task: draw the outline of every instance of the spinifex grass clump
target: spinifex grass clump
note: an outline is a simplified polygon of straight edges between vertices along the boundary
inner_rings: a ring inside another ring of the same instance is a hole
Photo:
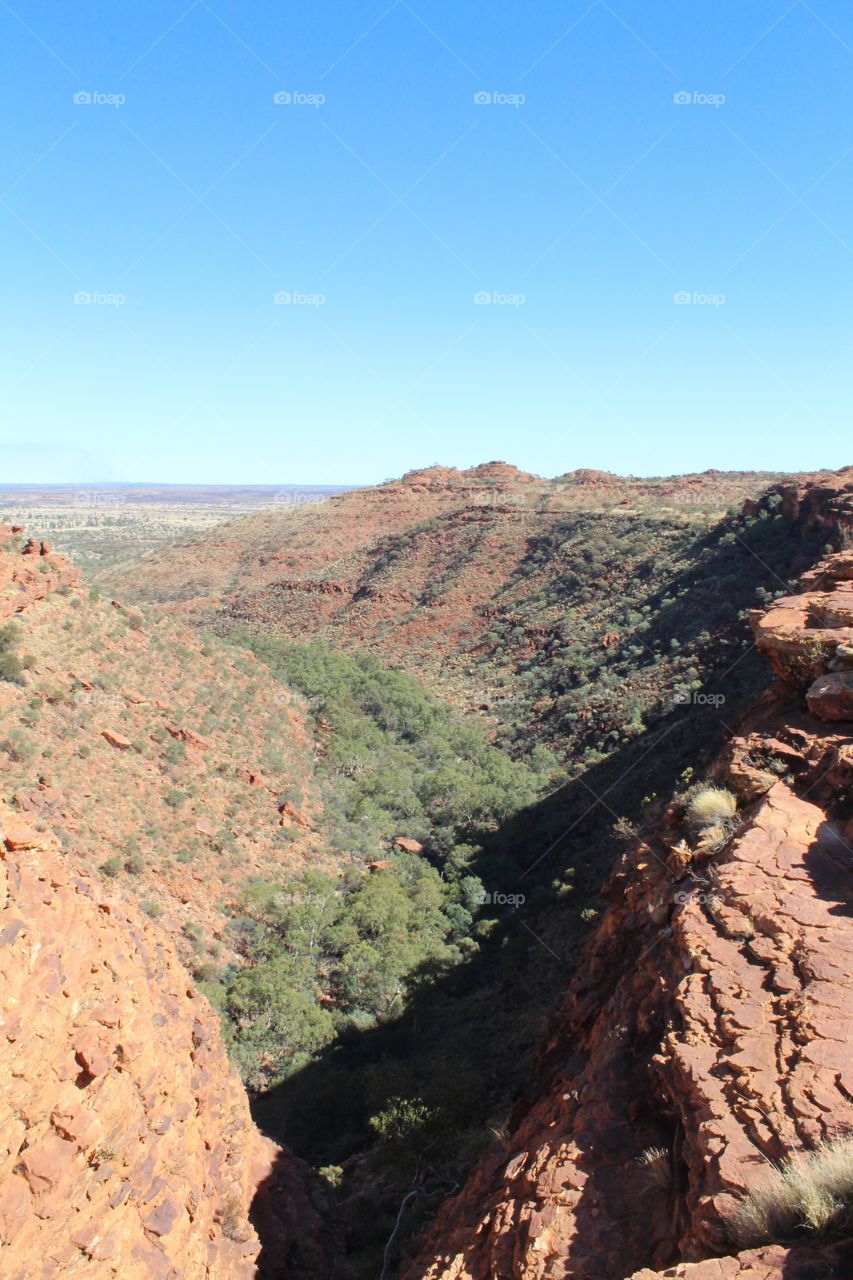
[[[823,1142],[811,1153],[793,1156],[776,1169],[771,1179],[748,1195],[741,1205],[737,1227],[738,1239],[746,1245],[767,1242],[789,1243],[804,1233],[825,1234],[844,1234],[853,1230],[853,1137],[843,1137]]]
[[[724,788],[709,786],[700,789],[693,794],[688,802],[686,816],[692,830],[697,833],[708,828],[730,820],[734,817],[737,811],[737,802],[735,796]]]
[[[725,788],[713,786],[702,786],[691,792],[687,801],[685,816],[698,852],[705,854],[714,853],[726,843],[735,827],[737,811],[737,801],[734,795]]]
[[[637,1159],[637,1163],[642,1168],[648,1179],[649,1186],[664,1191],[670,1191],[672,1187],[672,1164],[670,1152],[663,1147],[652,1147],[643,1151]]]

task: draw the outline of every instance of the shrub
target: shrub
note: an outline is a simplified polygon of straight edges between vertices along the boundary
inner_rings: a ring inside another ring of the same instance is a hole
[[[687,805],[686,814],[689,825],[696,832],[728,822],[737,814],[737,801],[734,795],[724,788],[708,786],[699,789],[691,795]]]
[[[7,651],[20,643],[23,637],[23,630],[20,624],[14,620],[5,624],[0,630],[0,651]]]
[[[763,1186],[750,1193],[741,1204],[737,1225],[738,1240],[745,1244],[770,1242],[787,1243],[794,1241],[802,1232],[829,1234],[849,1231],[853,1225],[853,1137],[844,1137],[825,1141],[809,1154],[793,1156],[776,1169],[772,1178]]]
[[[403,1098],[395,1097],[390,1099],[384,1109],[369,1119],[370,1127],[383,1144],[389,1162],[405,1164],[424,1156],[434,1147],[440,1124],[440,1118],[436,1109],[431,1107],[420,1098]]]
[[[12,621],[0,628],[0,680],[15,683],[22,683],[22,674],[27,664],[20,659],[13,651],[21,642],[23,635],[23,631],[19,623]]]
[[[21,683],[21,678],[23,670],[23,665],[21,661],[15,654],[8,652],[0,652],[0,680],[15,683]]]

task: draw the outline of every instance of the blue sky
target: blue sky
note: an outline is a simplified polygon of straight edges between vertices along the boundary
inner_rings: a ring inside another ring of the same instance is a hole
[[[5,286],[0,385],[3,476],[7,481],[373,482],[434,461],[464,467],[497,457],[550,476],[582,465],[641,475],[718,468],[807,469],[850,464],[853,249],[853,6],[827,0],[546,0],[526,5],[500,0],[356,0],[322,6],[228,0],[146,0],[145,5],[6,0],[0,7],[3,133],[0,190]]]

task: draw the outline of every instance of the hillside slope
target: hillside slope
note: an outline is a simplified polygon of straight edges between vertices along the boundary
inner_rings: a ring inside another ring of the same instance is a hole
[[[506,1140],[486,1154],[461,1192],[447,1201],[415,1261],[403,1272],[407,1280],[552,1280],[569,1275],[582,1280],[648,1280],[663,1275],[695,1280],[831,1278],[851,1275],[853,1249],[839,1209],[840,1237],[811,1237],[795,1213],[784,1238],[748,1238],[739,1210],[745,1194],[774,1182],[771,1165],[853,1132],[853,1079],[849,1043],[853,978],[853,550],[832,555],[802,579],[799,593],[753,615],[757,644],[784,680],[763,696],[736,730],[708,776],[733,802],[711,834],[690,826],[690,795],[675,802],[624,856],[602,892],[610,905],[582,959]],[[804,515],[848,545],[853,531],[853,505],[847,492],[827,488],[801,491]],[[853,1194],[853,1150],[849,1146],[845,1197]]]
[[[433,688],[471,700],[462,677],[469,662],[475,660],[493,609],[508,613],[534,583],[521,581],[537,569],[530,556],[544,539],[557,538],[569,517],[605,513],[622,518],[648,515],[702,528],[729,508],[763,492],[774,476],[709,474],[656,481],[629,480],[599,472],[577,472],[555,480],[541,480],[502,463],[491,463],[462,472],[440,466],[409,473],[400,480],[345,494],[300,512],[272,512],[221,525],[214,534],[187,539],[103,577],[103,587],[124,599],[159,603],[194,620],[228,616],[294,637],[313,636],[346,648],[370,651],[427,676]],[[546,580],[559,569],[551,564]]]
[[[67,851],[83,847],[134,902],[145,904],[179,940],[183,958],[196,966],[224,955],[224,930],[242,888],[250,878],[327,862],[325,848],[315,829],[323,808],[314,779],[314,745],[303,704],[250,655],[214,641],[202,642],[191,629],[165,621],[148,630],[141,615],[84,589],[74,568],[43,545],[35,551],[7,526],[0,526],[0,624],[10,677],[0,681],[0,788],[18,808],[57,833]]]
[[[201,645],[194,633],[167,623],[148,633],[139,614],[90,594],[69,562],[18,528],[0,526],[0,1076],[0,1256],[8,1280],[49,1280],[58,1275],[174,1280],[249,1280],[261,1249],[276,1258],[275,1277],[325,1276],[327,1267],[303,1166],[255,1130],[245,1091],[224,1050],[219,1019],[181,964],[226,963],[234,945],[228,928],[249,877],[329,862],[313,824],[323,808],[313,781],[313,744],[300,703],[250,656],[223,645]]]
[[[146,601],[226,635],[238,627],[303,643],[308,638],[352,653],[367,652],[408,672],[455,706],[482,717],[514,751],[545,743],[565,761],[589,763],[643,730],[677,694],[690,695],[733,666],[747,633],[738,631],[738,614],[757,602],[756,592],[776,593],[810,560],[792,566],[784,503],[797,484],[778,482],[775,507],[759,512],[758,500],[775,477],[709,474],[656,481],[628,480],[589,471],[544,481],[499,463],[463,472],[436,467],[369,490],[350,493],[300,513],[270,513],[222,526],[208,539],[190,539],[104,578],[104,586],[126,598]],[[724,519],[729,507],[745,514]]]

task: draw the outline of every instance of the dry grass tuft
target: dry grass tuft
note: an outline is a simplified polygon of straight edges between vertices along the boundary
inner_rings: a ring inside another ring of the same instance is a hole
[[[741,1205],[737,1229],[739,1241],[745,1245],[768,1242],[789,1243],[803,1233],[828,1234],[844,1233],[853,1230],[853,1137],[844,1137],[823,1142],[812,1153],[795,1155],[778,1167],[769,1181],[749,1194]]]
[[[735,796],[725,788],[709,786],[697,790],[691,795],[686,808],[686,817],[691,828],[697,833],[720,826],[731,821],[737,814],[737,801]]]
[[[252,1229],[246,1220],[243,1200],[239,1193],[235,1191],[228,1194],[225,1198],[218,1214],[223,1235],[238,1243],[244,1243],[250,1239],[252,1234]]]
[[[670,1152],[664,1148],[657,1147],[645,1149],[638,1158],[637,1162],[648,1176],[650,1185],[664,1191],[670,1191],[672,1184],[672,1173]]]

